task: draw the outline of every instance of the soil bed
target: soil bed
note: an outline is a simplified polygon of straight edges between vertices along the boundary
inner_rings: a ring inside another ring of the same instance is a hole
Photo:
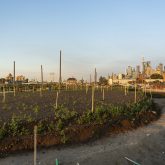
[[[41,108],[44,104],[48,109],[48,114],[46,109],[39,109],[39,112],[33,112],[36,110],[31,107],[26,108],[21,111],[21,109],[12,109],[16,116],[18,117],[13,120],[11,109],[7,109],[8,114],[1,119],[1,123],[4,123],[4,120],[8,121],[12,118],[12,122],[5,127],[8,128],[8,135],[1,139],[0,144],[0,153],[2,157],[9,153],[24,150],[32,150],[34,146],[33,141],[33,126],[37,124],[39,130],[37,138],[37,145],[39,148],[65,144],[70,144],[81,143],[86,142],[92,139],[96,139],[103,135],[107,133],[112,134],[125,131],[139,127],[147,124],[155,120],[159,117],[160,113],[159,109],[155,108],[155,104],[148,102],[148,98],[144,101],[140,102],[142,100],[140,93],[138,96],[138,103],[131,107],[130,105],[133,100],[134,92],[130,93],[126,96],[120,91],[111,91],[106,93],[104,102],[103,103],[102,98],[97,90],[96,97],[96,105],[95,103],[96,112],[92,113],[86,109],[90,104],[90,91],[86,98],[85,96],[85,92],[83,91],[76,93],[74,90],[74,94],[67,91],[66,93],[62,92],[61,102],[59,101],[62,105],[62,99],[67,95],[69,97],[69,101],[64,102],[71,110],[61,109],[53,111],[51,105],[55,97],[55,93],[44,93],[44,95],[40,98],[33,97],[37,94],[26,96],[28,95],[20,96],[19,102],[23,101],[23,103],[26,103],[23,107],[26,105],[32,105],[32,103],[36,104]],[[4,103],[11,107],[18,104],[12,100],[14,97],[8,97],[8,102]],[[21,117],[26,114],[31,114],[32,118],[30,121],[23,117]],[[70,103],[70,97],[72,101],[77,101],[74,105]],[[124,102],[119,103],[119,100],[123,100]],[[110,103],[113,107],[108,107]],[[49,95],[54,94],[54,96],[49,97],[51,96]],[[3,133],[1,128],[1,135]],[[75,98],[81,98],[78,100]],[[5,111],[2,108],[1,111]],[[129,112],[124,112],[127,110]],[[127,102],[127,106],[125,105]],[[56,116],[54,119],[54,115]],[[57,128],[54,126],[58,126]]]

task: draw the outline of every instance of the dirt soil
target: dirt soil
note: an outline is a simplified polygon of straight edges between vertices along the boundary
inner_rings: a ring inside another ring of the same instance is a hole
[[[111,132],[105,137],[93,142],[90,142],[86,144],[78,145],[63,147],[51,147],[53,148],[39,150],[37,154],[38,160],[37,164],[44,165],[55,165],[55,159],[58,158],[60,165],[76,165],[78,161],[78,163],[84,165],[101,165],[99,164],[106,165],[112,164],[115,165],[127,165],[132,164],[123,157],[127,157],[143,165],[160,165],[164,164],[165,160],[165,99],[161,99],[154,99],[157,104],[162,107],[162,114],[160,119],[146,126],[138,128],[138,129],[119,134],[111,135]],[[9,156],[5,158],[0,158],[0,165],[29,165],[33,164],[33,152],[26,152],[14,154]]]
[[[2,98],[2,95],[0,95],[0,121],[2,120],[3,122],[11,119],[14,113],[17,117],[23,118],[27,118],[25,117],[30,116],[35,119],[42,119],[46,117],[50,117],[53,116],[54,118],[54,110],[53,106],[55,105],[56,101],[56,99],[57,91],[47,91],[43,92],[42,97],[40,97],[40,92],[31,93],[33,92],[22,92],[16,93],[16,95],[14,98],[12,93],[8,93],[6,96],[6,101],[5,103],[1,102]],[[61,91],[59,94],[58,101],[58,105],[61,106],[67,107],[68,110],[74,110],[78,112],[78,113],[82,113],[86,111],[91,109],[91,90],[89,90],[87,94],[85,90],[81,91]],[[122,105],[126,103],[132,103],[134,100],[134,92],[130,92],[127,96],[124,95],[124,91],[118,90],[109,91],[105,90],[105,97],[104,104]],[[100,105],[101,102],[102,104],[102,95],[101,90],[96,90],[95,93],[95,106]],[[137,95],[140,100],[141,96],[139,92]],[[35,113],[37,106],[38,108],[38,113]]]

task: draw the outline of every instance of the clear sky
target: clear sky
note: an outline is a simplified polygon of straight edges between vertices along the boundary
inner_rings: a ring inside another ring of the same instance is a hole
[[[135,66],[141,63],[143,55],[146,60],[152,60],[153,67],[160,62],[165,63],[165,0],[0,0],[0,77],[4,77],[7,73],[12,72],[14,59],[16,62],[16,75],[23,74],[30,78],[35,78],[39,79],[40,73],[40,66],[42,63],[44,70],[44,75],[45,79],[50,79],[50,73],[54,72],[56,81],[58,80],[59,66],[59,50],[62,49],[62,73],[63,79],[74,76],[80,79],[83,75],[84,79],[89,79],[89,75],[94,73],[94,68],[97,68],[98,75],[106,76],[110,73],[115,72],[125,72],[125,68],[129,65]]]

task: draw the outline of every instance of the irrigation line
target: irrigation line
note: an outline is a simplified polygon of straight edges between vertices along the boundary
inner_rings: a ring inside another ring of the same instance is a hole
[[[135,165],[142,165],[126,157],[125,158],[125,159],[131,162]]]

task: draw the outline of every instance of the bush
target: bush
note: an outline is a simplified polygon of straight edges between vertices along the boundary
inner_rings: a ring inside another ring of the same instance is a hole
[[[75,111],[70,111],[66,108],[62,106],[58,107],[54,112],[55,113],[55,117],[50,121],[49,117],[35,122],[31,118],[31,116],[29,120],[28,116],[25,116],[26,120],[24,122],[19,118],[17,116],[13,115],[11,120],[8,124],[4,124],[0,129],[0,139],[2,139],[6,136],[15,136],[31,134],[33,133],[30,129],[29,125],[34,126],[34,124],[38,125],[38,133],[41,134],[45,134],[49,132],[56,131],[57,131],[62,134],[60,135],[63,137],[63,141],[67,141],[67,137],[65,135],[63,131],[71,124],[92,124],[90,123],[98,124],[102,124],[111,122],[114,119],[120,120],[122,118],[120,117],[130,119],[135,117],[140,114],[138,113],[145,112],[149,110],[150,110],[153,104],[152,100],[146,98],[142,100],[135,104],[129,104],[122,106],[116,106],[108,104],[102,104],[96,107],[94,112],[88,111],[84,112],[83,114],[79,114]]]
[[[6,123],[4,123],[3,126],[0,127],[0,140],[2,140],[7,134],[7,129],[4,127],[6,127]]]

